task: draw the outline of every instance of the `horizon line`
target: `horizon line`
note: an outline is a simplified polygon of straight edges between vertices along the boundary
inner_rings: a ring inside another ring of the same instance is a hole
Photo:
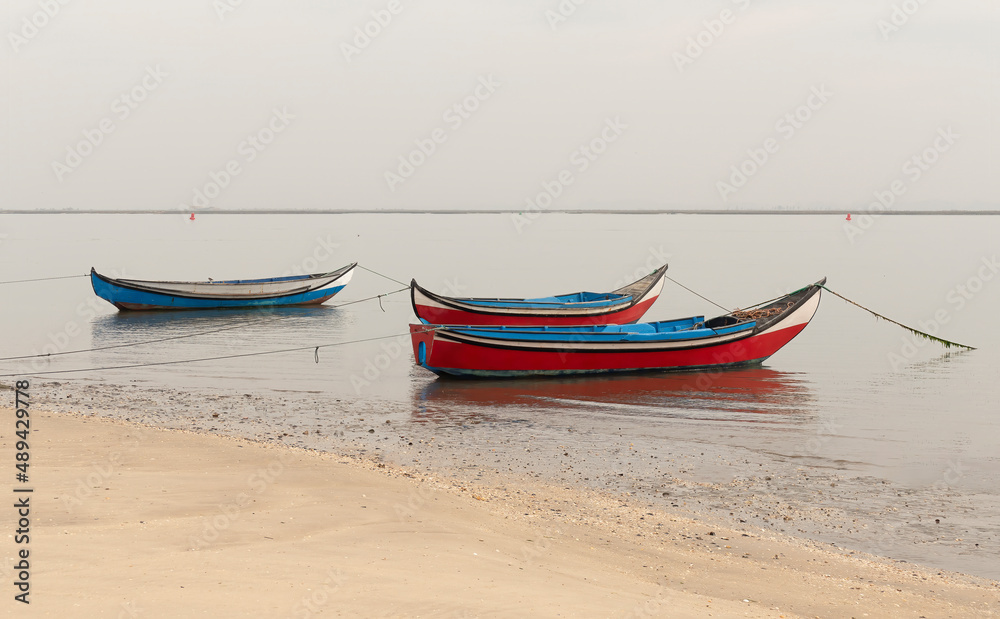
[[[826,209],[811,209],[785,208],[761,209],[732,210],[714,209],[549,209],[534,211],[503,209],[433,209],[416,210],[408,209],[219,209],[196,210],[156,209],[145,210],[131,209],[52,209],[42,210],[20,209],[0,209],[0,215],[169,215],[268,215],[325,215],[348,214],[419,214],[442,215],[513,214],[535,213],[539,215],[548,213],[571,214],[632,215],[840,215],[846,214],[859,216],[870,215],[1000,215],[1000,210],[955,209],[907,210],[858,211]]]

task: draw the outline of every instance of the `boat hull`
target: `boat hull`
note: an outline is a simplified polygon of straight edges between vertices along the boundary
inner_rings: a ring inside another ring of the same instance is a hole
[[[689,371],[753,365],[761,363],[780,349],[802,331],[814,315],[818,307],[820,296],[818,289],[779,319],[757,328],[692,342],[652,342],[643,345],[611,342],[597,343],[585,341],[592,338],[567,339],[563,342],[522,342],[490,338],[485,331],[480,337],[471,337],[448,328],[423,325],[411,325],[411,338],[417,364],[440,375],[464,377],[513,377],[656,371]]]
[[[217,309],[243,309],[311,305],[321,304],[334,296],[344,288],[351,279],[353,265],[349,265],[312,287],[305,278],[302,285],[291,291],[273,293],[268,291],[271,280],[248,280],[248,292],[234,295],[227,290],[225,295],[211,294],[212,283],[202,282],[197,283],[205,293],[201,294],[195,292],[182,294],[176,290],[158,291],[154,289],[156,282],[144,282],[140,286],[106,277],[92,271],[91,280],[95,294],[123,311],[190,310]],[[216,284],[225,286],[232,288],[232,284]]]
[[[474,312],[467,310],[450,308],[431,303],[427,303],[415,306],[415,311],[421,320],[429,324],[494,326],[536,326],[540,325],[555,326],[572,326],[602,324],[629,324],[638,322],[659,296],[654,295],[636,304],[623,304],[619,309],[586,315],[560,314],[539,315],[535,314],[522,315],[496,312]]]
[[[668,266],[664,265],[648,276],[624,287],[606,294],[608,301],[544,303],[528,299],[481,299],[445,297],[431,292],[411,281],[411,302],[416,316],[424,324],[493,326],[570,326],[616,324],[629,324],[637,322],[657,299],[662,289],[664,275]],[[575,295],[561,295],[568,298]]]

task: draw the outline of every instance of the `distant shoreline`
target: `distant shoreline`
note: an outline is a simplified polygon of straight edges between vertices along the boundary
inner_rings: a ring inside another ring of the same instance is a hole
[[[101,209],[79,210],[42,210],[13,209],[0,211],[0,215],[175,215],[192,213],[196,215],[344,215],[348,214],[437,215],[471,215],[522,214],[526,211],[502,209],[453,210],[357,209],[327,209],[309,210],[299,209],[277,210],[252,210],[248,209],[179,211],[175,210],[115,210]],[[991,216],[1000,215],[1000,210],[891,210],[875,212],[821,209],[755,209],[733,210],[679,209],[547,209],[536,213],[623,215],[834,215],[841,216],[849,213],[859,217],[865,215],[917,215],[940,216],[944,215],[981,216]]]

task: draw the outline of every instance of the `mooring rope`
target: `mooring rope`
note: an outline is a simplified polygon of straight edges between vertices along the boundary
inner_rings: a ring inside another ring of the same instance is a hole
[[[129,347],[146,345],[213,334],[246,327],[259,325],[273,321],[297,317],[293,315],[282,315],[280,316],[270,316],[257,320],[244,322],[239,324],[215,329],[180,335],[166,337],[149,340],[67,351],[16,356],[0,358],[0,362],[48,357],[61,356]],[[381,306],[381,298],[404,291],[409,290],[409,287],[369,297],[327,307],[334,309],[378,298]]]
[[[21,376],[41,376],[59,374],[100,371],[171,365],[257,356],[309,350],[314,351],[314,358],[318,359],[318,349],[401,337],[409,334],[405,333],[340,342],[316,345],[310,345],[284,349],[235,354],[201,358],[130,364],[124,365],[35,372],[23,372],[11,374],[1,374],[0,378],[5,378]]]
[[[0,285],[9,284],[34,282],[58,280],[85,277],[90,277],[90,273],[86,274],[50,277],[15,280],[0,281]],[[383,274],[368,268],[358,263],[357,268],[362,269],[376,275],[404,286],[409,287],[409,284]]]
[[[971,350],[975,350],[974,347],[943,339],[913,328],[887,317],[859,304],[828,288],[824,284],[819,287],[842,299],[847,302],[872,314],[877,318],[885,320],[894,324],[923,338],[940,343],[946,348],[950,348],[954,346]]]
[[[362,269],[376,275],[399,284],[405,286],[409,289],[409,284],[388,276],[368,268],[358,263],[357,268]]]
[[[688,287],[680,283],[668,276],[664,274],[664,278],[672,282],[708,302],[720,308],[729,314],[731,310],[715,302],[700,294]]]
[[[409,285],[404,288],[396,290],[349,302],[335,305],[327,306],[331,308],[338,308],[362,302],[374,299],[378,299],[381,308],[381,298],[409,290]]]
[[[73,275],[54,277],[39,278],[18,280],[0,281],[0,285],[7,284],[34,282],[67,279],[82,277],[90,277],[89,272],[88,274],[78,275]]]
[[[0,361],[8,361],[28,359],[59,356],[76,354],[151,344],[212,334],[245,327],[249,324],[260,324],[268,320],[261,320],[250,323],[243,323],[226,327],[200,332],[141,341],[92,348],[58,352],[16,356],[0,358]]]

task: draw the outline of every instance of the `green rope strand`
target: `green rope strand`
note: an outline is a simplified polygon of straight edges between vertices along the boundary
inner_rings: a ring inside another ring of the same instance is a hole
[[[851,300],[826,287],[825,285],[821,285],[820,288],[872,314],[878,318],[882,319],[897,325],[904,329],[928,340],[938,342],[946,348],[956,347],[963,348],[970,350],[976,350],[973,347],[943,339],[918,330],[898,322],[878,313]]]

